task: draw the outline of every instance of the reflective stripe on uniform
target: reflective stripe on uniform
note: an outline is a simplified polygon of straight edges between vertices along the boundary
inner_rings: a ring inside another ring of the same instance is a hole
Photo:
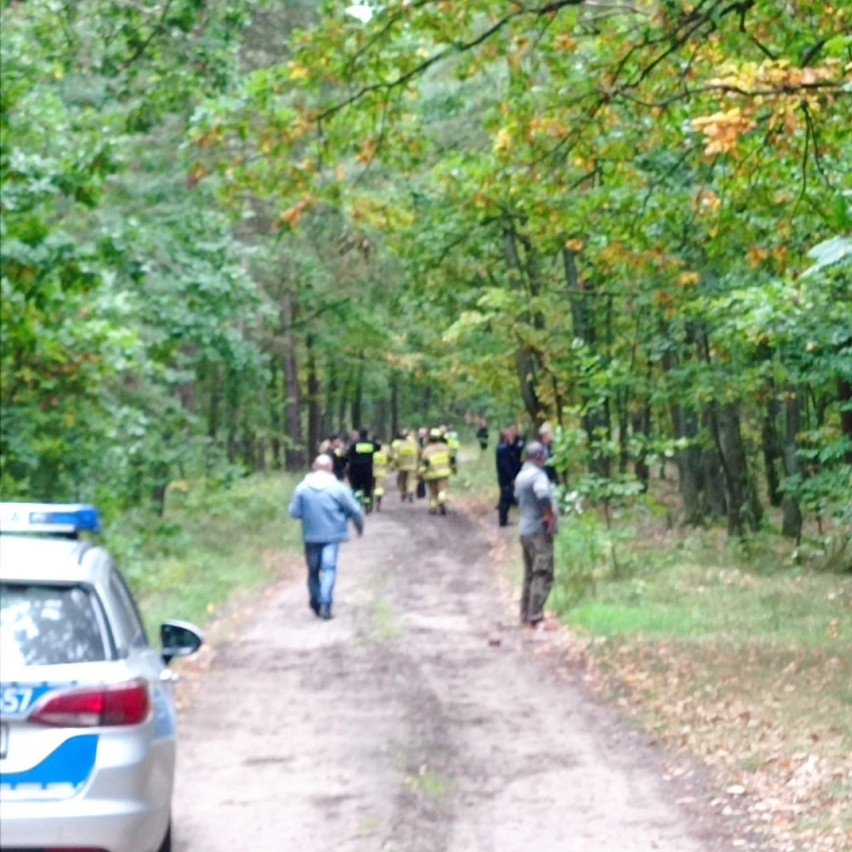
[[[436,479],[449,477],[451,472],[451,457],[449,451],[441,451],[424,455],[424,462],[428,462],[424,475],[424,479]]]

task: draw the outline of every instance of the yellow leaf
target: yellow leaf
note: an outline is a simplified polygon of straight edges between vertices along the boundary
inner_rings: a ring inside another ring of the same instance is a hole
[[[496,152],[508,150],[511,146],[512,139],[511,134],[506,127],[500,129],[495,139],[493,150]]]
[[[720,207],[721,203],[720,199],[715,193],[708,189],[702,188],[697,193],[695,197],[695,205],[700,210],[714,212]]]
[[[747,258],[749,263],[752,268],[758,268],[769,256],[769,250],[753,245],[750,248],[747,253]]]
[[[291,80],[306,80],[309,76],[309,70],[305,67],[295,62],[290,62],[288,65],[288,75]]]
[[[295,227],[301,217],[303,210],[299,205],[295,205],[280,213],[280,219],[285,222],[291,227]]]
[[[370,162],[374,158],[376,151],[376,143],[371,139],[367,139],[362,145],[357,156],[357,163],[364,165]]]
[[[572,51],[577,45],[577,40],[568,34],[561,34],[555,41],[555,46],[561,50],[566,51]]]
[[[300,219],[308,207],[312,204],[314,200],[312,196],[307,196],[300,200],[295,204],[280,214],[280,220],[286,223],[292,228],[296,227]]]
[[[756,123],[748,116],[744,115],[739,108],[734,108],[725,112],[718,112],[712,115],[699,117],[692,120],[692,126],[704,135],[708,141],[705,151],[707,155],[718,153],[728,153],[734,150],[740,136],[753,128]]]
[[[195,163],[190,168],[187,180],[188,185],[191,187],[197,185],[206,173],[205,167],[199,163]]]

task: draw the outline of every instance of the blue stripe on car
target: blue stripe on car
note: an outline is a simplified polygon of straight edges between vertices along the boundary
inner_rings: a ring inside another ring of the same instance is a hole
[[[47,787],[54,784],[69,784],[76,788],[82,786],[90,776],[94,766],[98,742],[98,735],[90,734],[71,738],[61,745],[44,760],[33,768],[18,773],[0,773],[0,784],[14,788],[23,784]]]

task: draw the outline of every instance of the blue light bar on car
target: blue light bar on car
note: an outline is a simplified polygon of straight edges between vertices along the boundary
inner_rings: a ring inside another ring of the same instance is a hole
[[[100,521],[98,511],[94,506],[82,504],[0,503],[0,533],[34,533],[64,535],[100,531]]]

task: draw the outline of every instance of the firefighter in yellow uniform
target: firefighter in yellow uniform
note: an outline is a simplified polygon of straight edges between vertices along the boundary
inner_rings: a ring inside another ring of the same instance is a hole
[[[400,430],[396,437],[391,441],[389,453],[389,461],[391,468],[397,472],[397,485],[399,485],[398,460],[398,452],[401,444],[405,437],[405,430]]]
[[[381,511],[381,502],[385,492],[385,481],[388,471],[390,459],[388,451],[387,444],[376,438],[376,443],[377,447],[373,454],[373,469],[374,483],[373,492],[375,511]]]
[[[396,447],[394,454],[394,464],[398,474],[398,484],[402,501],[413,502],[416,488],[416,476],[420,451],[416,439],[410,430],[406,430]]]
[[[421,474],[428,487],[429,497],[429,513],[446,515],[446,504],[449,479],[452,471],[451,452],[441,433],[441,429],[432,429],[429,434],[428,442],[421,454],[420,465]]]

